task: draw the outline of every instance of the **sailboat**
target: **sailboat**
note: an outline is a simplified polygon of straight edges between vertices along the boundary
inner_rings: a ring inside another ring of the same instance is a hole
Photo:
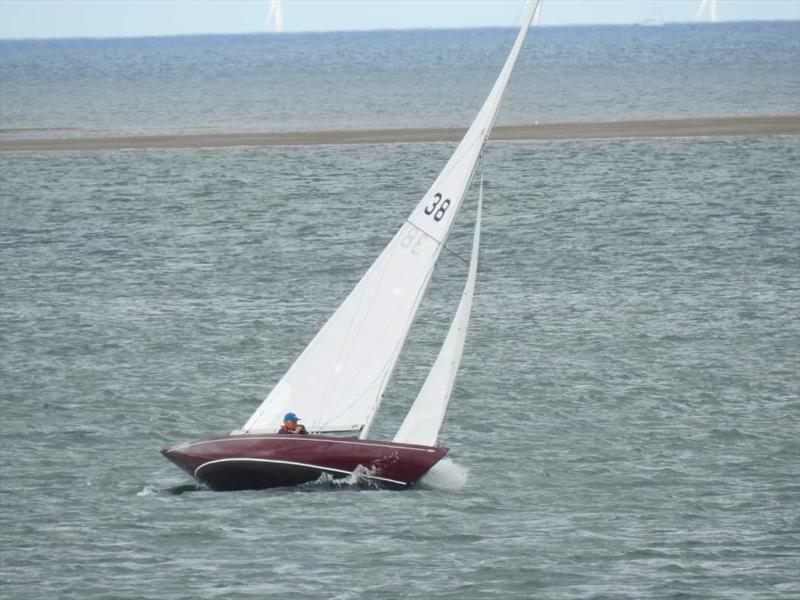
[[[528,0],[521,28],[500,73],[480,111],[438,177],[373,264],[241,429],[216,438],[176,445],[162,450],[161,454],[213,490],[261,489],[303,484],[324,477],[343,478],[355,474],[381,487],[404,488],[414,484],[449,452],[437,443],[462,355],[471,310],[477,272],[483,189],[481,180],[467,281],[454,317],[437,358],[396,435],[391,441],[370,440],[369,432],[422,299],[464,199],[493,126],[510,77],[540,0]],[[309,435],[277,434],[287,411],[301,415]]]
[[[270,8],[266,23],[267,28],[277,33],[283,33],[283,17],[282,0],[271,0],[270,4]]]
[[[699,20],[703,13],[707,13],[709,22],[712,23],[716,23],[718,19],[718,0],[701,0],[695,17],[695,21]]]

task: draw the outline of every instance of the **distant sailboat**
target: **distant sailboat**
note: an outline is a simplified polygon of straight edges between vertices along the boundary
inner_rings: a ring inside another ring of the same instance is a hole
[[[436,445],[462,355],[473,298],[477,269],[483,190],[481,182],[466,286],[439,354],[393,441],[371,440],[367,438],[411,326],[470,184],[493,126],[510,77],[540,0],[528,0],[524,21],[501,72],[473,123],[440,174],[385,249],[241,429],[214,439],[182,444],[161,450],[165,457],[211,488],[220,490],[257,489],[300,484],[318,479],[323,473],[338,479],[358,472],[379,485],[402,488],[411,485],[447,454],[447,448]],[[303,416],[310,435],[275,434],[288,411]]]
[[[660,11],[657,11],[655,17],[646,19],[638,23],[639,26],[648,27],[660,27],[664,26],[664,22],[662,17]]]
[[[542,2],[538,2],[540,3],[536,7],[532,23],[533,26],[539,26],[541,22],[541,12]]]
[[[279,33],[283,32],[283,19],[282,0],[270,0],[270,8],[266,23],[267,29]]]
[[[638,26],[647,27],[660,27],[664,26],[664,21],[660,18],[654,18],[652,19],[646,19],[640,22]]]
[[[704,13],[707,13],[709,22],[716,23],[718,19],[718,15],[717,11],[718,7],[718,0],[701,0],[697,12],[695,16],[695,20],[699,20]]]

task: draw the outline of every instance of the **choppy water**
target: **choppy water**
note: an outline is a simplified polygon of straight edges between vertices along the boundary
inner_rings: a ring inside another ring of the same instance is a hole
[[[464,127],[472,120],[502,65],[517,31],[513,29],[383,32],[232,36],[196,36],[118,40],[8,41],[0,43],[2,128],[62,128],[66,130],[7,134],[14,137],[265,131],[303,131],[369,128]],[[794,21],[653,27],[552,27],[535,29],[528,39],[498,120],[499,124],[797,113],[800,109],[800,25]]]
[[[189,480],[156,453],[163,444],[229,430],[242,423],[384,244],[451,150],[448,144],[332,148],[81,153],[3,157],[2,580],[7,597],[281,597],[293,590],[305,598],[663,597],[780,598],[798,592],[798,272],[798,142],[793,138],[496,144],[489,155],[485,241],[473,326],[443,440],[452,450],[449,484],[402,493],[319,486],[290,491],[176,494]],[[462,263],[446,259],[374,433],[379,438],[396,428],[434,354],[463,275]],[[451,248],[467,254],[467,226]]]
[[[0,156],[0,344],[0,595],[9,598],[457,598],[795,598],[800,592],[800,197],[800,145],[795,137],[492,144],[485,161],[486,201],[482,260],[470,336],[443,438],[453,460],[415,491],[393,492],[324,484],[290,490],[226,493],[196,491],[190,480],[157,453],[162,445],[228,431],[241,425],[385,244],[446,161],[452,144],[9,154]],[[449,253],[442,263],[374,431],[376,438],[392,435],[431,364],[462,285],[466,267]],[[463,256],[469,254],[469,207],[449,248]]]

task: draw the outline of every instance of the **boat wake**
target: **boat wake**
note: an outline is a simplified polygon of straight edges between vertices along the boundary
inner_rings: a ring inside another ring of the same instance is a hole
[[[372,476],[375,471],[360,465],[353,473],[344,477],[334,477],[330,474],[324,473],[314,481],[303,484],[296,491],[351,490],[384,490]],[[449,458],[445,458],[432,467],[417,483],[417,488],[444,491],[453,491],[462,489],[466,484],[468,477],[468,470],[454,462]],[[178,484],[180,485],[164,486],[147,485],[136,494],[140,497],[150,496],[179,495],[195,492],[206,492],[210,491],[207,487],[201,484]],[[288,491],[291,488],[280,488]]]
[[[208,488],[200,484],[184,484],[182,485],[178,485],[167,488],[167,492],[172,495],[180,495],[189,492],[205,492],[209,491]]]
[[[467,483],[469,472],[465,467],[457,464],[449,458],[444,458],[432,467],[418,482],[418,486],[426,489],[430,489],[448,491],[454,491],[462,489]]]
[[[344,477],[334,477],[328,473],[324,473],[315,481],[305,484],[304,487],[320,489],[318,488],[339,489],[343,488],[356,489],[368,489],[377,490],[381,488],[375,481],[369,477],[375,472],[363,466],[359,466],[353,473]]]
[[[434,465],[417,483],[415,487],[423,489],[443,491],[454,491],[462,489],[466,485],[468,478],[468,470],[464,467],[457,464],[449,458],[445,458]],[[377,490],[385,489],[370,477],[374,471],[359,465],[357,470],[345,477],[336,478],[328,474],[321,475],[317,480],[303,485],[306,490],[333,489]]]

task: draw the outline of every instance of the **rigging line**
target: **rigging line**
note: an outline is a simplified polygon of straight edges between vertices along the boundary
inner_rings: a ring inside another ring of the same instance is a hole
[[[405,222],[431,240],[437,245],[441,245],[440,241],[412,222],[406,217]]]
[[[406,219],[405,222],[440,246],[442,243],[409,220],[410,219]],[[457,253],[449,248],[446,244],[444,244],[442,250],[447,252],[451,254],[466,264],[469,262]]]
[[[443,248],[443,250],[455,257],[463,263],[468,266],[470,261],[469,261],[456,252],[452,250],[445,244]],[[481,172],[481,181],[483,177],[482,173]]]
[[[411,226],[416,230],[433,241],[437,244],[442,244],[438,240],[420,228],[408,219],[404,221]],[[445,244],[442,249],[460,260],[465,264],[469,264],[469,261],[465,259],[460,255],[451,249]]]
[[[449,249],[446,245],[443,249],[454,256],[468,266],[469,262],[469,261],[465,259],[460,255],[454,251]]]

